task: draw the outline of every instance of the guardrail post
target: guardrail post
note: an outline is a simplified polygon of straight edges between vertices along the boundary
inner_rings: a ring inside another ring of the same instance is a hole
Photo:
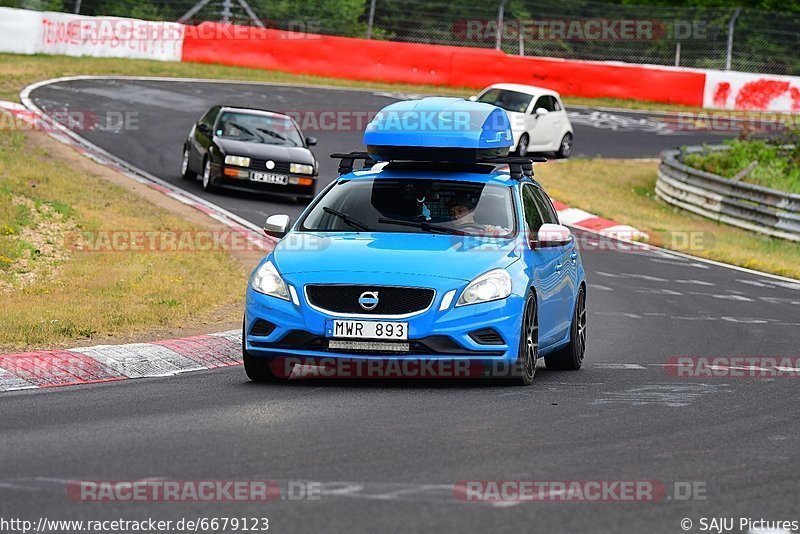
[[[736,21],[741,11],[741,8],[736,8],[729,22],[728,29],[728,36],[726,58],[726,63],[725,70],[731,70],[732,58],[733,39],[734,27]]]
[[[504,11],[507,0],[500,0],[498,12],[497,22],[496,39],[495,49],[500,51],[502,42],[502,31],[504,15]]]
[[[371,39],[373,31],[374,19],[376,4],[376,0],[371,0],[370,5],[368,19],[367,31],[366,36],[367,39]]]

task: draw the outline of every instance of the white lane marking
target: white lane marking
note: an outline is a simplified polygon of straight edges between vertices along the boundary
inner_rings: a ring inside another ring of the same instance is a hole
[[[630,370],[644,370],[647,368],[640,364],[632,363],[596,363],[589,366],[590,367],[601,369]]]
[[[794,300],[789,298],[775,297],[759,297],[759,299],[769,303],[776,304],[781,304],[800,305],[800,300]]]
[[[621,391],[603,392],[603,396],[591,402],[592,405],[617,404],[624,404],[636,406],[653,405],[659,405],[671,407],[683,407],[691,404],[706,395],[721,392],[728,392],[732,391],[726,384],[702,384],[678,384],[665,385],[659,384],[650,384]]]
[[[622,317],[634,319],[642,319],[642,316],[633,313],[625,312],[592,312],[592,315],[597,315],[617,317]]]
[[[765,319],[751,318],[741,318],[726,316],[720,318],[721,320],[735,323],[748,324],[765,324],[771,322]]]
[[[595,290],[606,291],[614,291],[614,289],[610,287],[598,284],[590,283],[588,284],[590,288]]]
[[[635,278],[644,280],[648,281],[659,282],[669,282],[669,280],[663,278],[647,275],[642,274],[624,273],[619,273],[624,277]]]
[[[634,291],[641,293],[648,294],[664,295],[671,296],[682,296],[685,294],[673,290],[662,288],[658,289],[644,288],[639,288]]]
[[[754,300],[750,298],[741,295],[733,294],[716,294],[690,291],[689,294],[693,295],[709,297],[717,299],[737,301],[746,302],[753,302]]]
[[[700,280],[692,279],[681,280],[679,279],[680,280],[675,280],[675,283],[684,284],[689,284],[705,286],[715,286],[715,284],[713,283],[708,282]]]

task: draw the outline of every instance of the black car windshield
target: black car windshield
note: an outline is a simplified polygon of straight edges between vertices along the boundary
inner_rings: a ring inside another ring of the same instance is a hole
[[[275,145],[294,146],[303,146],[303,139],[295,124],[290,118],[277,115],[272,116],[268,115],[240,112],[224,111],[221,116],[216,127],[216,135],[221,138]]]
[[[507,111],[525,113],[533,97],[529,95],[515,91],[498,89],[491,89],[482,94],[478,99],[479,102],[491,104],[501,108]]]
[[[362,231],[420,233],[439,233],[485,237],[510,237],[516,233],[511,188],[499,185],[462,181],[420,178],[396,179],[382,178],[374,179],[360,178],[338,183],[332,187],[307,215],[301,225],[301,229],[310,231],[353,232]]]

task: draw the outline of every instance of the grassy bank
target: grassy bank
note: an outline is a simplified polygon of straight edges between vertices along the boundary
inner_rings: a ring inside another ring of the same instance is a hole
[[[244,289],[245,271],[227,252],[141,251],[80,251],[74,246],[82,235],[112,235],[132,231],[202,231],[206,228],[153,204],[138,194],[86,171],[74,163],[57,158],[46,149],[33,143],[34,137],[46,134],[0,130],[0,310],[0,345],[4,350],[54,346],[79,340],[105,341],[108,337],[146,331],[154,327],[168,327],[197,320],[219,308],[240,301]],[[60,149],[72,151],[48,139]]]
[[[429,94],[441,94],[466,97],[475,93],[475,89],[441,87],[429,85],[395,84],[355,81],[247,68],[187,63],[177,63],[143,60],[65,57],[61,56],[0,54],[0,99],[16,101],[21,88],[33,82],[56,77],[79,75],[107,75],[188,77],[296,84],[324,85]],[[631,109],[681,111],[701,111],[697,108],[633,100],[606,98],[563,97],[566,105],[582,105],[596,107],[611,107]]]
[[[658,162],[630,160],[577,159],[564,163],[538,165],[536,169],[536,176],[551,195],[561,201],[607,218],[631,225],[650,234],[652,244],[690,254],[767,272],[800,278],[800,247],[795,243],[749,232],[695,215],[663,203],[655,197],[654,190]]]
[[[729,178],[733,178],[742,171],[747,171],[740,181],[793,193],[800,194],[800,131],[795,131],[784,136],[769,140],[737,140],[725,141],[731,150],[711,152],[704,154],[691,154],[686,156],[685,163],[690,166]],[[784,148],[788,145],[794,148]]]

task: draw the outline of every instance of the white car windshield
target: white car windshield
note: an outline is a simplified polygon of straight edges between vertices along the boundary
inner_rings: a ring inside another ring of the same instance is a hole
[[[333,186],[314,207],[302,223],[301,229],[312,231],[362,231],[385,232],[436,233],[487,237],[510,237],[515,234],[515,218],[510,187],[474,182],[420,178],[380,178],[376,179],[358,179],[340,182]]]
[[[533,97],[530,95],[515,91],[499,89],[489,89],[478,98],[477,101],[494,105],[508,111],[522,113],[526,111]]]

